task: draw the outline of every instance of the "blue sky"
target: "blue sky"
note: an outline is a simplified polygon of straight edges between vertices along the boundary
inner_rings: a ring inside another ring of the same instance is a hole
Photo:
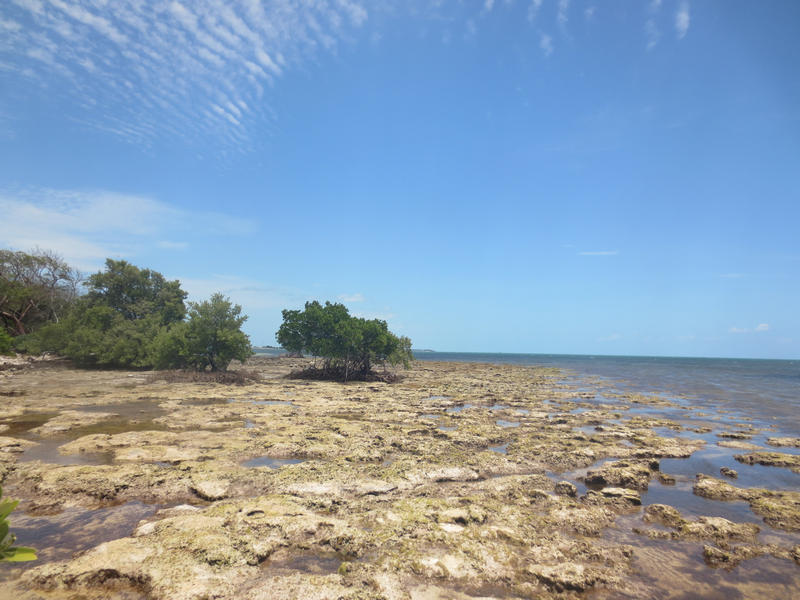
[[[282,308],[301,306],[306,299],[343,300],[356,315],[386,318],[394,331],[410,336],[416,347],[440,350],[800,358],[800,76],[800,2],[788,1],[621,1],[555,0],[437,1],[279,0],[267,1],[6,0],[0,11],[0,246],[52,249],[89,273],[111,255],[180,279],[195,300],[220,290],[244,306],[253,343],[272,344]]]

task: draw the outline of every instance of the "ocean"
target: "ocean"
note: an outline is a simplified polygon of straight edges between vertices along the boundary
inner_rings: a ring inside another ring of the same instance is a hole
[[[726,416],[728,420],[746,420],[754,424],[770,428],[775,435],[800,436],[800,360],[770,360],[748,359],[623,356],[489,353],[431,352],[415,352],[416,360],[501,363],[544,366],[562,369],[568,381],[579,383],[584,378],[599,379],[601,390],[658,395],[679,404],[691,404]]]

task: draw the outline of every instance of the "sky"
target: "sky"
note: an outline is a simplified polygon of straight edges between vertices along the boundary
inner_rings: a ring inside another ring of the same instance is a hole
[[[343,302],[358,316],[386,319],[394,332],[411,337],[416,348],[457,351],[800,358],[800,4],[794,0],[662,0],[602,2],[595,0],[238,0],[3,0],[0,14],[0,246],[20,250],[51,249],[88,274],[100,270],[109,256],[177,278],[196,302],[219,290],[244,307],[253,344],[273,345],[283,308],[299,308],[309,299]]]

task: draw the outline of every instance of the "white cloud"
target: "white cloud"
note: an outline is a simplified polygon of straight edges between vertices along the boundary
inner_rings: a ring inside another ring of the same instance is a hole
[[[733,326],[729,328],[729,333],[736,334],[757,333],[769,331],[769,324],[765,323],[760,323],[754,329],[746,328],[741,328]]]
[[[283,309],[289,307],[300,307],[312,297],[299,290],[289,287],[272,284],[235,275],[215,274],[205,278],[188,278],[171,275],[167,278],[180,280],[182,288],[188,292],[190,301],[201,301],[218,292],[222,293],[230,298],[233,302],[241,305],[249,311]]]
[[[234,3],[207,0],[148,2],[137,0],[49,0],[47,4],[37,0],[14,0],[3,5],[0,27],[3,57],[10,60],[10,73],[21,79],[31,72],[43,95],[56,78],[62,78],[71,109],[66,116],[82,124],[117,135],[132,143],[149,146],[159,139],[182,139],[190,142],[207,141],[221,151],[246,151],[260,137],[249,131],[258,122],[259,133],[275,119],[263,94],[289,67],[301,67],[323,49],[334,50],[340,40],[349,39],[351,28],[361,27],[369,17],[362,0],[316,0],[305,2],[244,0]],[[240,114],[230,111],[230,105],[239,107]],[[32,81],[25,81],[27,91]]]
[[[675,27],[679,39],[682,39],[688,32],[690,25],[690,16],[689,3],[686,1],[682,1],[675,15]]]
[[[554,49],[553,41],[551,36],[546,34],[542,33],[540,37],[540,41],[539,45],[543,52],[546,57],[549,57],[553,53]]]
[[[568,12],[570,1],[568,0],[558,0],[557,16],[557,20],[560,26],[565,27],[568,21]]]
[[[533,22],[538,14],[544,0],[532,0],[528,8],[527,17],[529,21]]]
[[[584,251],[578,252],[578,255],[583,256],[614,256],[619,254],[619,250],[604,250],[600,251]]]
[[[484,10],[487,12],[491,11],[493,7],[495,0],[485,0],[484,5]]]
[[[660,32],[657,27],[654,19],[651,18],[646,21],[645,26],[645,33],[647,41],[647,49],[650,50],[655,47],[658,43],[661,36]]]
[[[652,0],[648,7],[648,11],[649,15],[645,23],[645,34],[647,41],[647,49],[651,50],[660,42],[661,34],[656,24],[656,18],[657,14],[660,10],[661,4],[661,0]]]
[[[593,18],[596,12],[596,7],[592,5],[592,6],[587,7],[584,11],[584,15],[585,19],[590,20]]]
[[[163,240],[156,243],[158,247],[166,249],[181,250],[187,249],[189,245],[187,242],[180,242],[165,240]]]
[[[339,294],[338,299],[344,302],[363,302],[365,297],[360,293],[353,294]]]
[[[397,316],[397,315],[391,312],[385,311],[383,312],[354,312],[353,316],[369,320],[377,319],[389,322]]]
[[[152,245],[160,247],[177,249],[183,243],[164,241],[164,233],[205,233],[209,235],[245,235],[254,231],[255,225],[251,222],[216,213],[181,210],[151,197],[106,191],[78,191],[31,188],[10,192],[0,190],[0,211],[7,223],[14,223],[13,227],[0,227],[0,245],[23,250],[39,247],[57,252],[68,262],[83,270],[94,270],[108,257],[122,257],[133,256],[143,247]]]

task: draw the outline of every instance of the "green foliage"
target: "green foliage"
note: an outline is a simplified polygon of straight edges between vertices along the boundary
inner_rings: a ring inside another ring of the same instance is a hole
[[[230,300],[220,293],[215,293],[209,300],[198,303],[189,303],[189,320],[177,324],[157,337],[154,344],[155,360],[156,366],[160,368],[192,368],[198,370],[225,371],[232,360],[237,359],[243,361],[253,354],[248,336],[241,331],[241,327],[248,317],[241,314],[241,306],[231,304]]]
[[[11,352],[13,340],[11,336],[4,330],[0,328],[0,355],[12,353]]]
[[[128,321],[136,321],[156,317],[158,325],[168,325],[182,320],[187,312],[184,302],[187,295],[180,287],[180,281],[167,281],[160,273],[147,269],[141,269],[123,260],[106,259],[106,271],[97,273],[89,277],[87,285],[89,289],[86,299],[90,307],[99,306],[110,308]]]
[[[0,249],[0,329],[12,336],[21,336],[32,332],[49,322],[58,322],[77,296],[77,290],[80,279],[80,274],[52,252],[39,250],[29,253]]]
[[[411,363],[414,359],[412,352],[412,341],[406,336],[400,336],[398,342],[399,342],[397,348],[389,355],[388,360],[389,363],[394,366],[401,365],[406,369],[410,368]]]
[[[367,375],[371,370],[373,364],[381,363],[400,364],[407,368],[413,360],[410,349],[411,343],[408,338],[399,338],[390,332],[385,321],[376,319],[370,320],[351,316],[343,304],[326,302],[324,306],[316,301],[305,303],[304,310],[282,310],[283,322],[276,335],[278,342],[288,351],[309,354],[324,359],[323,370],[332,377],[346,379]]]
[[[14,546],[17,537],[9,532],[9,526],[8,517],[18,504],[18,501],[2,500],[2,489],[0,486],[0,562],[16,562],[36,560],[35,550],[27,547]]]
[[[25,340],[25,348],[30,351],[52,350],[83,365],[147,368],[154,365],[154,344],[161,333],[172,325],[181,323],[186,313],[184,301],[187,294],[181,289],[179,281],[168,281],[158,272],[139,268],[126,262],[107,259],[105,271],[90,276],[87,283],[88,293],[75,301],[68,315],[58,323],[43,327],[33,339]]]

